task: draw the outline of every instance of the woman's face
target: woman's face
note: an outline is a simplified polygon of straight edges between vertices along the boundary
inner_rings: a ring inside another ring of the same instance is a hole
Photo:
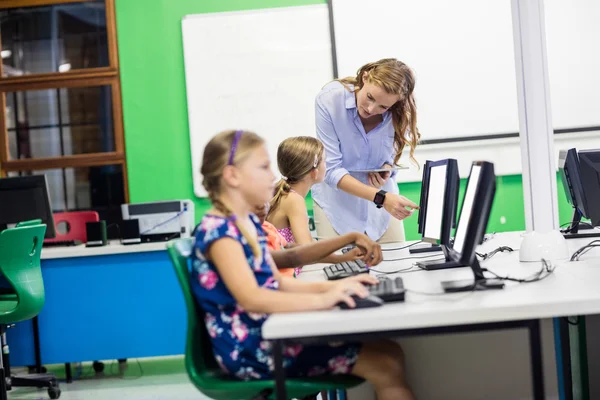
[[[371,83],[367,80],[364,80],[364,86],[356,93],[357,109],[359,114],[364,120],[384,113],[398,101],[399,101],[401,96],[387,93],[383,88]]]

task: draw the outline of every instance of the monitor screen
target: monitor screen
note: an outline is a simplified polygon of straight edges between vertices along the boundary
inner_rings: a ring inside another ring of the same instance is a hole
[[[481,169],[481,165],[473,165],[470,174],[460,215],[457,227],[453,248],[458,253],[462,255],[463,251],[469,223],[471,217]]]
[[[579,152],[581,181],[584,188],[584,192],[586,199],[587,213],[583,215],[590,219],[592,226],[600,226],[600,150],[585,150]]]
[[[41,219],[43,223],[47,225],[45,238],[55,238],[55,230],[53,216],[47,186],[45,175],[32,175],[34,176],[13,177],[0,179],[0,229],[11,227],[21,222],[38,219]]]
[[[447,164],[435,165],[430,168],[428,186],[428,195],[426,203],[427,212],[424,218],[424,227],[423,238],[425,241],[438,243],[441,239],[442,226],[443,222],[444,203],[447,178]]]

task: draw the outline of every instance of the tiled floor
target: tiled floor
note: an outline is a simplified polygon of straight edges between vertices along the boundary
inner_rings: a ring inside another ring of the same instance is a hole
[[[105,361],[105,371],[101,374],[96,375],[90,363],[84,363],[79,373],[75,368],[73,372],[76,379],[70,384],[64,383],[64,369],[60,366],[50,366],[49,369],[56,374],[58,378],[62,380],[60,386],[62,393],[60,400],[107,400],[112,399],[127,400],[131,399],[152,400],[185,400],[189,399],[200,400],[208,400],[189,381],[185,371],[182,357],[129,360],[128,367],[124,373],[120,374],[117,362]],[[49,399],[46,390],[31,388],[16,388],[9,393],[8,400],[26,400]]]

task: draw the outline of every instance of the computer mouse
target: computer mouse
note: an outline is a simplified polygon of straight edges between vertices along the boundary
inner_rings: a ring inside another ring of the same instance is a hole
[[[351,295],[356,304],[356,308],[365,308],[378,307],[384,304],[383,300],[379,297],[371,295],[364,298],[362,298],[357,295]],[[341,302],[336,305],[342,309],[352,309],[345,302]]]

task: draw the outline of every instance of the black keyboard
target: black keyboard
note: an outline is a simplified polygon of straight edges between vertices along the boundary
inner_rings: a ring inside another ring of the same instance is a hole
[[[328,280],[337,280],[356,275],[363,273],[368,273],[368,267],[363,261],[359,260],[353,261],[347,261],[336,264],[330,265],[324,268],[324,270]]]
[[[61,247],[76,246],[82,244],[82,242],[81,241],[73,240],[62,240],[64,241],[46,242],[43,243],[43,247]]]
[[[402,278],[398,277],[393,279],[386,277],[378,277],[379,283],[375,285],[369,287],[370,295],[376,296],[380,298],[385,302],[403,302],[405,299],[405,293],[406,291],[404,287]]]

